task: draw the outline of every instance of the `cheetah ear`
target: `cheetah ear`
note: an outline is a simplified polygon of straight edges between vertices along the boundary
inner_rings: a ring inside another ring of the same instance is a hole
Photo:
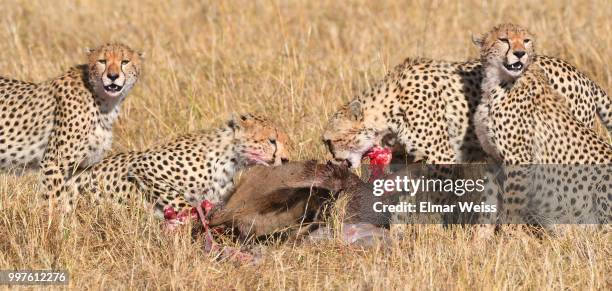
[[[252,119],[253,116],[249,113],[245,113],[247,114],[241,114],[240,116],[240,120],[243,122],[245,122],[251,119]]]
[[[477,47],[481,48],[484,42],[484,40],[486,37],[486,35],[483,35],[479,37],[472,33],[471,36],[472,41]]]
[[[253,117],[250,113],[244,114],[240,114],[232,113],[232,116],[230,120],[227,125],[234,129],[244,128],[245,127],[249,127],[253,122]]]
[[[251,126],[255,123],[255,119],[253,115],[249,113],[245,113],[240,115],[238,120],[237,120],[241,127],[243,127],[247,128]]]
[[[227,122],[227,127],[228,125],[231,129],[235,130],[239,128],[240,128],[239,123],[237,121],[236,114],[234,113],[232,113],[230,118]]]
[[[349,108],[352,116],[354,120],[358,120],[362,119],[363,115],[362,107],[361,106],[361,102],[358,100],[354,100],[349,104]]]

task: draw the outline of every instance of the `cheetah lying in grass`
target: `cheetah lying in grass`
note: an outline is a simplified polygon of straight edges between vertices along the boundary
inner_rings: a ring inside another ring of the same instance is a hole
[[[233,188],[233,179],[236,172],[248,166],[257,164],[270,165],[277,165],[288,160],[287,142],[289,138],[268,119],[254,115],[247,114],[231,120],[225,125],[219,128],[191,133],[177,138],[170,142],[142,151],[116,154],[108,157],[72,178],[62,187],[59,198],[51,197],[53,201],[69,212],[74,206],[76,200],[82,193],[90,192],[96,200],[106,199],[122,203],[139,190],[154,207],[156,216],[163,217],[163,210],[169,207],[178,212],[190,207],[198,207],[204,199],[216,204]]]

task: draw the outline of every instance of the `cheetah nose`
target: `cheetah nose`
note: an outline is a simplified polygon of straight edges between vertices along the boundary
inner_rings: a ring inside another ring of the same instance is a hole
[[[118,73],[108,73],[107,76],[111,81],[116,81],[114,80],[118,79],[119,75]]]
[[[526,54],[526,52],[524,51],[515,51],[513,54],[520,59],[520,58]]]

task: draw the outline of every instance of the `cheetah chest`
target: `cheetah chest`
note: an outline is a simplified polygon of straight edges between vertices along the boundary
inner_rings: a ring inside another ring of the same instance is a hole
[[[482,147],[485,152],[496,160],[501,161],[501,156],[498,149],[495,143],[494,131],[494,127],[493,120],[491,114],[492,98],[486,97],[482,99],[482,103],[478,105],[474,118],[475,129],[476,135]]]
[[[100,161],[110,149],[112,145],[113,136],[112,129],[112,123],[117,117],[117,111],[113,111],[107,115],[102,117],[92,123],[93,128],[88,135],[87,142],[86,156],[81,165],[81,167],[85,167],[90,166]]]

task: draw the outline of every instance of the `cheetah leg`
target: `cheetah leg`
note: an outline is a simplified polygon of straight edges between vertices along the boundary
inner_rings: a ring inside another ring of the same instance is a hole
[[[64,182],[64,175],[59,166],[47,165],[44,172],[41,182],[42,190],[40,196],[41,199],[37,201],[38,206],[47,207],[49,215],[51,215],[57,210],[61,214],[69,213],[73,210],[76,196],[77,198],[80,191],[79,186],[81,182],[81,175],[72,177],[70,180]]]
[[[42,196],[44,203],[48,205],[50,214],[61,204],[60,201],[64,200],[61,199],[62,193],[61,188],[64,181],[64,176],[63,172],[59,166],[49,164],[43,165],[43,176],[41,182],[43,195]]]
[[[488,169],[485,174],[486,180],[484,190],[480,199],[480,201],[488,205],[495,205],[497,208],[496,212],[486,213],[479,213],[476,220],[477,223],[474,227],[474,235],[473,237],[474,241],[485,240],[492,239],[496,232],[499,231],[499,226],[500,218],[503,207],[502,199],[503,193],[502,188],[502,184],[497,175],[490,169]]]
[[[505,222],[512,224],[523,224],[526,222],[523,216],[526,210],[527,195],[526,191],[530,188],[526,184],[528,181],[528,166],[510,166],[505,169],[505,175],[503,200],[503,209],[505,216]]]
[[[61,115],[61,122],[57,122],[53,129],[48,141],[46,150],[41,161],[41,167],[43,175],[42,184],[46,193],[44,197],[50,200],[49,206],[53,206],[58,203],[52,201],[61,195],[61,188],[66,181],[70,178],[82,160],[86,155],[84,147],[79,147],[84,145],[81,137],[86,136],[85,129],[73,126],[73,124],[90,123],[89,117],[84,120],[80,110],[75,110],[77,105],[73,104],[69,101],[61,99],[57,106],[56,111]],[[49,212],[54,210],[50,207]]]

